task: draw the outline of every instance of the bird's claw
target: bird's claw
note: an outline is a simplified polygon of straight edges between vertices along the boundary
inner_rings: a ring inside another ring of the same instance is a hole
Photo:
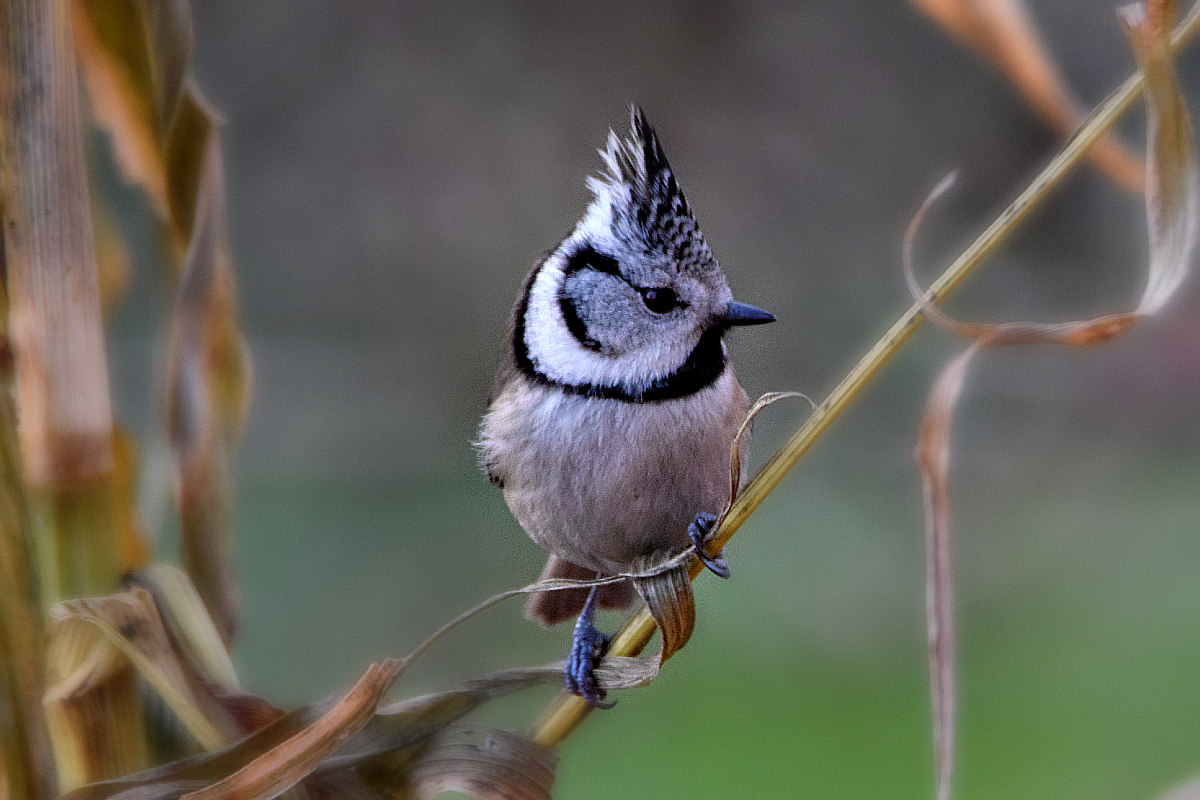
[[[593,626],[596,586],[592,591],[574,629],[571,649],[564,671],[566,690],[581,697],[590,707],[602,709],[612,708],[616,702],[605,702],[606,692],[597,682],[594,671],[609,646],[610,637]]]
[[[709,555],[706,550],[706,541],[708,536],[717,520],[715,515],[700,511],[689,526],[688,533],[690,539],[702,564],[720,578],[728,579],[732,573],[722,551],[716,555]]]

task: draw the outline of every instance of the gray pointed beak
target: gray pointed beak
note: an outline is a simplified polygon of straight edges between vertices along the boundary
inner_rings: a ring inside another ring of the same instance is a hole
[[[735,301],[731,301],[722,312],[718,313],[718,320],[725,325],[734,326],[757,325],[775,321],[775,316],[763,310],[753,306]]]

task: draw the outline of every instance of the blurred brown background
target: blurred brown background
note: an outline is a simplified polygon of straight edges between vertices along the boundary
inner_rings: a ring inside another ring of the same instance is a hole
[[[247,608],[236,656],[246,684],[282,704],[296,704],[342,688],[372,660],[405,652],[441,622],[494,592],[531,581],[543,560],[475,466],[472,443],[511,304],[527,267],[569,230],[589,200],[583,183],[610,126],[623,130],[631,100],[644,105],[738,297],[774,311],[778,324],[731,336],[732,357],[749,392],[797,388],[819,400],[908,303],[898,258],[903,229],[926,191],[951,168],[961,180],[928,221],[918,250],[927,279],[988,223],[1058,146],[1003,80],[904,3],[431,3],[195,2],[197,78],[223,113],[231,223],[245,330],[255,356],[255,396],[239,460],[237,553]],[[975,369],[957,428],[953,490],[960,588],[960,797],[1146,798],[1200,767],[1200,535],[1200,281],[1192,278],[1164,315],[1094,353],[1047,349],[986,354]],[[652,689],[622,695],[616,710],[593,718],[565,747],[559,797],[722,797],[738,789],[766,796],[928,797],[931,785],[924,639],[921,492],[910,457],[921,407],[936,367],[960,346],[940,331],[924,330],[746,527],[730,549],[734,580],[700,582],[698,634]],[[1144,279],[1145,223],[1140,201],[1084,167],[949,304],[963,318],[1057,320],[1134,306]],[[521,619],[516,601],[469,625],[435,650],[397,691],[420,692],[487,669],[552,660],[565,654],[569,630],[542,631]],[[1072,87],[1091,106],[1126,77],[1133,64],[1110,4],[1069,0],[1030,7]],[[161,423],[162,321],[143,311],[161,290],[151,266],[139,266],[131,296],[113,319],[113,375],[119,413],[142,433]],[[780,405],[757,425],[756,458],[768,456],[803,414]],[[152,526],[163,528],[162,485],[149,480],[142,501]],[[1189,51],[1180,62],[1186,92],[1200,101],[1200,57]],[[523,725],[549,695],[512,700],[508,724]],[[152,251],[130,189],[131,230],[147,262]],[[1140,109],[1123,129],[1131,142],[1142,138]]]

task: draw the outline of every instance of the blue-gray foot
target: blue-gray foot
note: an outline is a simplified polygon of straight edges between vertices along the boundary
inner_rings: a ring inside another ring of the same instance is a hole
[[[566,687],[568,691],[583,698],[588,705],[596,708],[605,709],[613,707],[615,702],[605,702],[606,690],[599,686],[593,673],[608,647],[610,638],[594,627],[595,606],[599,587],[594,585],[574,628],[571,650],[564,671]]]
[[[689,526],[688,531],[689,537],[696,549],[697,555],[703,564],[718,577],[728,579],[731,574],[729,566],[722,552],[714,556],[710,555],[706,552],[705,543],[709,534],[717,520],[717,516],[700,511]]]

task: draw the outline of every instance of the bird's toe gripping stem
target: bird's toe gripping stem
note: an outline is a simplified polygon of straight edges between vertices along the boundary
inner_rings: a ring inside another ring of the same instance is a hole
[[[700,511],[689,526],[688,533],[690,539],[696,550],[697,555],[703,565],[720,578],[726,579],[730,577],[731,573],[728,563],[722,552],[715,555],[709,555],[706,549],[706,540],[717,520],[715,515]]]
[[[594,585],[590,593],[573,631],[572,646],[564,671],[566,687],[568,691],[583,698],[588,705],[596,708],[607,709],[614,706],[616,702],[605,702],[606,691],[599,685],[593,673],[608,647],[611,638],[594,627],[595,605],[599,587]]]

